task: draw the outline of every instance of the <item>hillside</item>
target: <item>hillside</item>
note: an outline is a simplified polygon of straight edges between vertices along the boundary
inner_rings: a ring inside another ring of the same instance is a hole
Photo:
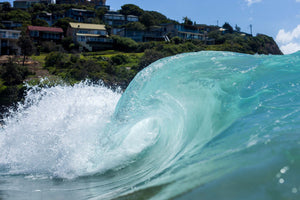
[[[123,25],[117,28],[137,29],[140,31],[146,31],[159,27],[161,23],[178,25],[187,30],[197,30],[204,29],[197,35],[204,35],[206,39],[188,39],[175,36],[169,35],[170,41],[159,41],[137,42],[130,38],[117,36],[112,34],[108,36],[113,40],[112,48],[103,51],[91,52],[87,52],[80,50],[80,46],[73,41],[71,37],[64,37],[61,42],[55,43],[51,41],[47,41],[39,43],[33,43],[34,48],[33,55],[27,58],[26,66],[21,66],[21,58],[17,57],[11,57],[14,59],[4,59],[0,64],[0,105],[9,105],[22,99],[24,94],[23,80],[38,84],[37,80],[42,76],[52,77],[55,80],[63,80],[71,84],[87,79],[94,81],[102,80],[107,86],[119,86],[124,90],[139,71],[153,62],[161,58],[181,53],[210,50],[219,51],[229,51],[250,54],[267,54],[281,55],[282,53],[273,38],[266,35],[260,34],[254,36],[234,29],[227,22],[221,27],[207,25],[199,25],[192,23],[190,19],[185,16],[183,24],[170,19],[160,13],[152,11],[145,11],[135,5],[129,4],[125,4],[119,12],[123,14],[132,15],[137,15],[139,18],[139,22]],[[11,8],[2,9],[0,16],[0,27],[5,28],[1,22],[4,20],[18,21],[24,25],[15,28],[24,32],[28,25],[47,25],[46,20],[37,20],[37,16],[42,12],[62,13],[71,8],[89,9],[95,12],[97,16],[90,22],[95,23],[103,23],[103,16],[106,11],[102,9],[97,9],[76,5],[51,5],[47,6],[39,4],[35,4],[34,6],[25,11],[18,10]],[[63,28],[65,36],[69,22],[73,20],[67,18],[62,18],[51,26],[55,27]],[[107,29],[111,27],[106,24]]]

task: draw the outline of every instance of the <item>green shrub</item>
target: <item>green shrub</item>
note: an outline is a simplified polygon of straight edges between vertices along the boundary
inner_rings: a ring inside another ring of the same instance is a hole
[[[52,67],[63,68],[69,59],[69,56],[67,54],[59,52],[52,52],[48,54],[45,59],[45,66],[48,67]]]
[[[55,42],[51,41],[44,41],[46,42],[42,42],[40,48],[41,51],[47,53],[49,53],[55,51],[59,51],[59,47]]]
[[[129,61],[129,57],[125,55],[121,54],[118,54],[118,55],[111,57],[112,63],[115,65],[127,64]]]
[[[175,44],[179,44],[184,42],[183,39],[177,36],[176,36],[172,38],[171,41],[171,42]]]
[[[152,49],[148,49],[148,51],[147,49],[142,57],[141,57],[139,65],[139,70],[140,70],[146,67],[152,63],[164,57],[165,57],[165,53],[164,55],[162,52]]]
[[[118,36],[114,36],[112,37],[114,42],[113,41],[113,45],[114,49],[126,52],[132,52],[136,50],[138,46],[137,42],[136,42],[133,40],[132,39]]]
[[[22,66],[15,63],[11,60],[9,60],[9,62],[4,64],[3,66],[3,70],[1,76],[1,77],[5,82],[5,84],[10,86],[15,85],[21,84],[24,80],[30,73],[27,67],[26,66]]]

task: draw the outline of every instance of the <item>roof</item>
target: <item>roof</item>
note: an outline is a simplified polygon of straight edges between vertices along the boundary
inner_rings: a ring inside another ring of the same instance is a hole
[[[63,33],[63,29],[61,28],[51,27],[35,26],[28,26],[28,30],[32,31],[36,31],[51,32],[56,32]]]
[[[101,24],[96,24],[80,23],[73,23],[71,22],[70,24],[71,28],[82,29],[86,29],[101,30],[106,30],[105,25]]]

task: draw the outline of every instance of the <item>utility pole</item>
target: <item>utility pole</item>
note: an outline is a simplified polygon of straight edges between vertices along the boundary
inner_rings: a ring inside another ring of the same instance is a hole
[[[252,32],[252,24],[250,24],[250,31],[251,35],[253,35]]]
[[[219,20],[217,20],[217,26],[219,26]]]

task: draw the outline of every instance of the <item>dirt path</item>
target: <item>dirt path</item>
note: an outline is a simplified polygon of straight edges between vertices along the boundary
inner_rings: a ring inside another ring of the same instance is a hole
[[[32,72],[34,75],[27,79],[28,80],[45,77],[47,76],[51,76],[47,70],[43,68],[42,64],[37,61],[33,60],[29,57],[25,60],[25,66],[27,66],[30,72]],[[10,58],[14,59],[17,64],[22,64],[23,58],[24,57],[19,56],[4,55],[0,56],[0,64],[6,63],[8,62]]]

